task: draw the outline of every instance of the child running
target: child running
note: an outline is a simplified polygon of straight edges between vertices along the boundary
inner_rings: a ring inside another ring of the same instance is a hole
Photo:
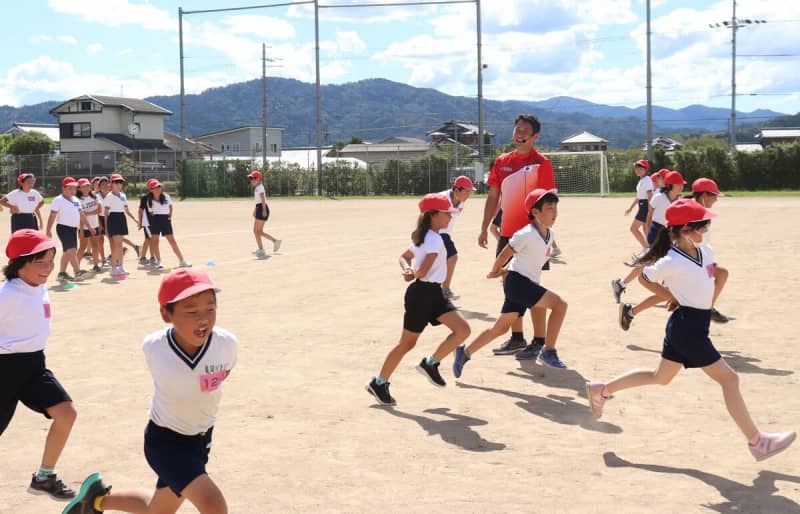
[[[282,241],[263,231],[264,224],[269,218],[270,211],[266,201],[265,189],[262,182],[263,176],[260,171],[254,171],[247,175],[254,189],[255,206],[253,214],[254,220],[253,230],[258,249],[252,253],[261,258],[266,255],[262,242],[262,238],[266,238],[273,243],[273,254],[279,251]]]
[[[424,329],[429,323],[434,326],[443,324],[451,330],[432,355],[422,359],[417,368],[434,386],[445,387],[446,383],[438,370],[441,361],[470,335],[470,327],[463,317],[443,294],[441,285],[447,274],[446,249],[439,232],[449,224],[454,209],[448,197],[440,194],[426,194],[419,203],[420,213],[416,228],[411,236],[412,243],[406,251],[402,253],[399,260],[404,280],[411,283],[406,290],[404,301],[405,309],[403,328],[399,342],[388,354],[379,373],[367,384],[366,389],[382,405],[395,405],[396,401],[390,394],[388,380],[405,355],[413,348]]]
[[[66,273],[67,264],[71,264],[75,274],[75,279],[81,279],[87,273],[79,268],[79,258],[77,254],[78,239],[77,232],[81,226],[88,226],[88,222],[75,195],[78,182],[72,177],[65,177],[62,181],[62,194],[58,196],[52,201],[46,229],[48,238],[52,238],[52,227],[55,221],[57,234],[62,246],[62,254],[57,279],[62,282],[70,281],[74,278]]]
[[[80,259],[87,247],[90,248],[93,265],[92,271],[96,273],[101,271],[100,263],[102,259],[100,255],[103,241],[103,237],[99,228],[99,214],[103,208],[101,203],[91,189],[91,184],[89,180],[85,178],[78,179],[78,187],[76,195],[81,205],[81,208],[89,225],[85,225],[81,231],[80,245],[77,254]]]
[[[456,350],[453,366],[454,377],[459,378],[465,365],[477,351],[490,342],[506,333],[515,321],[523,316],[529,308],[550,309],[544,344],[539,343],[535,353],[544,364],[556,368],[567,368],[559,358],[556,349],[557,340],[567,309],[567,303],[556,294],[542,287],[540,283],[542,268],[549,258],[554,237],[551,228],[555,222],[558,211],[557,206],[559,199],[555,190],[535,189],[528,194],[524,202],[531,223],[516,232],[496,259],[486,278],[496,278],[505,274],[504,289],[505,297],[500,316],[492,327],[484,331],[468,346],[460,345]],[[511,258],[507,270],[502,269]]]
[[[12,233],[5,250],[9,261],[3,270],[6,281],[0,285],[0,373],[3,385],[0,389],[0,436],[6,430],[13,416],[18,402],[52,420],[47,436],[39,470],[32,476],[29,491],[37,494],[46,493],[59,500],[74,498],[75,493],[57,477],[55,467],[69,436],[77,415],[71,399],[53,373],[47,368],[44,351],[50,332],[50,302],[45,284],[54,267],[56,243],[37,230],[22,229]]]
[[[111,239],[111,274],[115,276],[121,276],[130,274],[123,268],[123,260],[122,241],[124,236],[128,234],[127,222],[125,216],[130,217],[138,225],[138,221],[131,213],[128,207],[127,200],[122,190],[125,180],[120,174],[112,174],[110,181],[111,183],[111,192],[104,197],[103,204],[106,221],[106,231],[109,235]]]
[[[33,189],[36,179],[34,175],[30,173],[22,173],[17,178],[18,189],[11,191],[0,198],[0,205],[9,208],[11,215],[11,233],[26,228],[37,230],[44,226],[40,210],[44,204],[44,200],[39,192]]]
[[[179,261],[179,267],[188,267],[192,266],[184,258],[174,237],[171,220],[173,213],[173,204],[169,195],[163,193],[161,183],[156,179],[149,179],[147,183],[148,192],[145,206],[150,223],[150,252],[156,260],[157,269],[163,269],[159,245],[159,238],[162,234],[167,240]]]
[[[713,269],[714,258],[712,250],[707,244],[710,222],[716,215],[698,203],[688,199],[681,199],[672,204],[666,211],[666,227],[661,229],[651,248],[641,259],[646,265],[639,280],[648,289],[676,307],[667,324],[660,361],[656,370],[633,370],[606,383],[590,381],[587,385],[587,394],[592,412],[599,418],[602,414],[603,406],[612,394],[625,389],[653,384],[668,385],[682,368],[700,368],[721,386],[727,410],[747,440],[750,453],[759,461],[771,457],[789,446],[797,436],[794,432],[772,433],[760,432],[752,420],[741,394],[738,375],[719,354],[709,338],[710,311],[715,288]]]
[[[445,245],[447,252],[447,276],[445,280],[442,284],[442,290],[445,298],[454,300],[455,296],[450,287],[451,283],[458,258],[458,252],[452,239],[451,234],[454,228],[455,219],[463,210],[465,203],[475,189],[472,180],[468,177],[463,175],[456,178],[452,188],[441,192],[440,194],[447,196],[455,210],[452,214],[452,218],[447,226],[439,232]]]
[[[154,494],[138,490],[111,492],[99,473],[92,474],[83,483],[77,496],[64,510],[62,514],[87,514],[108,511],[118,511],[142,514],[173,514],[186,499],[202,514],[228,514],[228,507],[222,492],[206,471],[216,417],[222,393],[221,388],[237,361],[237,342],[234,334],[215,326],[218,290],[204,271],[182,268],[165,275],[158,292],[158,300],[162,319],[173,326],[145,336],[143,348],[155,388],[144,438],[144,452],[146,460],[158,477]]]
[[[647,160],[640,160],[635,163],[634,172],[639,178],[636,188],[636,196],[630,205],[625,211],[625,216],[629,215],[633,208],[638,204],[638,209],[634,219],[630,227],[630,231],[643,249],[647,249],[648,245],[646,239],[646,234],[644,230],[644,226],[647,220],[648,208],[653,192],[653,183],[651,177],[647,175],[650,165]]]

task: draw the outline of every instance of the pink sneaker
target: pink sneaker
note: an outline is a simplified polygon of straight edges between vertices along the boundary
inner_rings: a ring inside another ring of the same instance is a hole
[[[605,386],[605,384],[596,382],[589,382],[586,386],[587,395],[592,413],[598,418],[602,417],[603,406],[609,396]]]
[[[760,432],[758,441],[755,445],[748,444],[749,449],[754,458],[758,461],[762,461],[779,453],[789,447],[795,439],[797,433],[793,432],[786,432],[772,433]]]

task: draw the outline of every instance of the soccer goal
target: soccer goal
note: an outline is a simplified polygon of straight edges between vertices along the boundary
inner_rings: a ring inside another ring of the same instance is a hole
[[[606,155],[601,151],[592,151],[588,152],[554,152],[545,154],[551,161],[554,169],[555,179],[559,193],[568,194],[581,194],[606,196],[609,192],[609,182]]]

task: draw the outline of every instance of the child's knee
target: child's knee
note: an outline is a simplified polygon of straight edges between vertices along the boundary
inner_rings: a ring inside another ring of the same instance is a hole
[[[55,423],[56,422],[63,424],[73,425],[77,418],[77,412],[72,402],[64,402],[57,405],[49,412]]]

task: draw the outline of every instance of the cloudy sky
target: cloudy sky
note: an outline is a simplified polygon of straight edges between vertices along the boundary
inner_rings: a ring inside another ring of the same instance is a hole
[[[179,93],[178,10],[197,11],[224,7],[288,3],[284,0],[29,0],[4,6],[4,50],[0,55],[0,105],[20,106],[48,100],[60,100],[86,93],[140,97]],[[484,98],[491,99],[541,100],[564,95],[606,104],[634,107],[645,104],[645,0],[482,0]],[[342,5],[379,3],[375,0],[320,0],[321,81],[325,84],[337,84],[378,77],[463,96],[476,96],[476,4],[349,8]],[[195,13],[184,16],[186,92],[195,92],[261,76],[261,42],[268,44],[269,76],[283,76],[310,82],[314,80],[314,5],[299,0],[297,5],[233,12]],[[731,76],[731,28],[709,28],[709,24],[731,19],[732,0],[652,0],[653,104],[676,108],[697,104],[730,108]],[[737,107],[744,112],[763,107],[791,114],[800,110],[800,1],[769,0],[737,0],[737,18],[767,21],[763,24],[750,24],[737,31]]]

